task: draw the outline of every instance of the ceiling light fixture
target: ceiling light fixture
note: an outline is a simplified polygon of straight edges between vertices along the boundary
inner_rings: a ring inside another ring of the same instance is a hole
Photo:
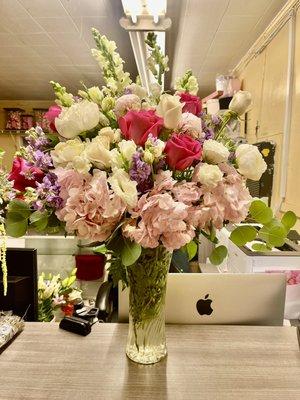
[[[120,19],[120,24],[124,29],[128,31],[139,75],[143,85],[149,93],[151,84],[152,83],[156,82],[155,79],[147,66],[147,58],[149,57],[149,53],[145,44],[145,39],[148,31],[154,31],[157,35],[157,42],[164,54],[165,54],[165,32],[171,25],[171,19],[166,17],[167,0],[121,0],[124,9],[125,17]]]

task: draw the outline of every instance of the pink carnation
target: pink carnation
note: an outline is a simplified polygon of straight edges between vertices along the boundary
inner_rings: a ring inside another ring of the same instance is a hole
[[[195,139],[199,139],[205,137],[205,133],[202,130],[202,119],[189,112],[186,112],[182,114],[180,123],[179,124],[179,130],[184,133],[188,134],[190,136]]]
[[[151,196],[147,194],[141,197],[135,214],[139,217],[139,222],[134,226],[132,222],[123,227],[123,235],[147,248],[155,248],[161,243],[165,246],[167,250],[172,251],[179,248],[192,240],[195,234],[193,228],[185,220],[188,216],[188,206],[181,202],[175,201],[170,194],[165,193]]]
[[[130,110],[140,110],[141,108],[141,101],[139,97],[135,94],[125,94],[117,99],[115,105],[114,111],[117,117],[117,118],[121,117],[125,114]]]
[[[202,229],[208,228],[211,223],[215,228],[219,229],[223,228],[223,224],[226,220],[231,222],[238,223],[244,220],[247,215],[251,199],[252,199],[242,177],[237,172],[234,168],[226,164],[220,164],[219,167],[225,175],[215,188],[208,188],[204,186],[201,187],[202,195],[202,201],[201,205],[189,208],[189,222],[195,227],[199,227]]]
[[[60,210],[56,212],[58,218],[66,223],[66,231],[69,233],[75,233],[79,238],[88,239],[92,241],[103,241],[108,238],[121,218],[125,210],[124,204],[120,198],[112,193],[108,187],[106,173],[103,171],[95,171],[93,176],[89,175],[84,177],[72,170],[64,174],[60,171],[56,172],[58,181],[61,186],[61,195],[65,201],[64,207]]]

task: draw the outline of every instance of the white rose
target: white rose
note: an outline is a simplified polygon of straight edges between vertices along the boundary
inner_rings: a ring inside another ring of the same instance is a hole
[[[77,136],[81,133],[92,129],[98,125],[100,117],[100,112],[98,106],[94,103],[87,100],[82,100],[81,102],[75,103],[68,108],[63,108],[61,113],[55,120],[55,125],[58,132],[61,136],[66,138],[71,139]]]
[[[130,208],[134,208],[136,206],[138,198],[136,186],[137,182],[130,180],[129,174],[122,169],[114,169],[112,176],[109,177],[108,180],[115,194],[121,198]]]
[[[176,129],[181,119],[183,103],[180,102],[180,96],[173,96],[168,94],[164,94],[160,96],[160,101],[157,107],[156,112],[157,115],[163,117],[164,121],[164,126],[168,129]]]
[[[118,146],[121,154],[126,161],[131,162],[133,156],[135,152],[136,154],[137,147],[134,141],[132,140],[122,140],[122,141],[118,143]]]
[[[251,179],[256,181],[260,179],[262,174],[266,171],[267,165],[263,159],[263,158],[257,147],[249,144],[242,144],[237,147],[235,154],[239,172],[248,179]]]
[[[208,162],[214,164],[218,164],[227,161],[230,153],[229,151],[223,144],[211,139],[204,141],[203,148],[203,159]]]
[[[234,94],[234,95],[229,105],[229,110],[236,112],[238,115],[242,115],[247,112],[252,103],[252,97],[250,92],[246,91],[241,91],[241,90]]]
[[[195,169],[195,172],[193,177],[193,181],[200,182],[201,184],[206,186],[212,188],[216,187],[217,185],[222,179],[223,174],[217,165],[211,165],[206,163],[199,165],[199,168]]]
[[[86,146],[85,153],[90,162],[98,168],[103,170],[109,168],[111,164],[110,141],[110,137],[105,135],[98,135],[97,137],[93,138],[90,142],[86,142]]]
[[[73,168],[73,161],[76,157],[80,157],[84,153],[85,149],[85,144],[81,140],[77,138],[78,139],[69,140],[65,142],[59,142],[51,152],[51,156],[55,167],[59,166],[65,168]]]

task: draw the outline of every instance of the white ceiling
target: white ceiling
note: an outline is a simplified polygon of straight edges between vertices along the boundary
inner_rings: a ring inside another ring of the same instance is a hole
[[[88,86],[102,84],[98,66],[91,55],[90,50],[94,45],[90,28],[95,27],[109,38],[116,41],[120,53],[126,62],[126,69],[135,77],[137,73],[128,35],[119,25],[119,19],[122,15],[121,0],[0,0],[0,99],[48,99],[54,97],[48,81],[55,80],[67,87],[69,91],[76,93],[82,80]],[[167,52],[170,57],[171,70],[167,79],[167,85],[188,68],[192,68],[200,83],[200,95],[204,96],[214,89],[214,80],[217,72],[225,73],[235,65],[287,0],[168,0],[168,16],[172,18],[173,23],[171,29],[167,34]]]
[[[198,79],[200,97],[204,96],[215,90],[214,82],[217,73],[225,74],[234,67],[272,20],[276,14],[286,2],[286,0],[182,0],[182,7],[172,71],[172,83],[177,76],[182,75],[187,68],[191,68]]]

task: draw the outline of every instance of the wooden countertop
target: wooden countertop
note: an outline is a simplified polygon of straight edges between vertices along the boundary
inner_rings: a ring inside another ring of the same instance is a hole
[[[278,327],[175,325],[167,326],[168,357],[158,364],[147,366],[135,364],[125,356],[125,346],[128,326],[124,324],[101,324],[93,326],[93,331],[88,337],[82,337],[60,330],[56,324],[38,323],[27,323],[25,329],[20,335],[0,356],[0,400],[22,399],[121,400],[223,400],[232,399],[245,400],[268,399],[277,400],[300,399],[300,353],[297,340],[296,329],[292,327]]]

